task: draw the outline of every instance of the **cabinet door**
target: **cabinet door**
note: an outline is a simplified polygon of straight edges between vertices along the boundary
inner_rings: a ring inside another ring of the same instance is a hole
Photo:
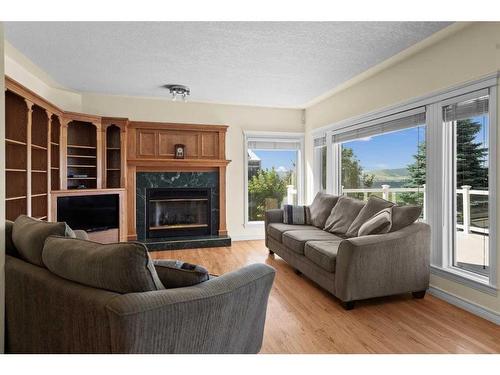
[[[199,158],[199,134],[193,132],[181,131],[167,130],[158,132],[158,156],[161,158],[166,158],[170,159],[175,157],[175,144],[181,144],[185,145],[185,159],[195,159]]]
[[[157,134],[155,131],[139,129],[137,133],[137,157],[148,158],[154,158],[157,154],[157,150],[156,143]]]

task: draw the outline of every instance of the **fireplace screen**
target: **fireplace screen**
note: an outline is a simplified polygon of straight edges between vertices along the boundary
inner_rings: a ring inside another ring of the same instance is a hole
[[[147,190],[147,236],[155,238],[195,236],[206,235],[211,234],[211,210],[210,189],[168,188],[151,188]]]

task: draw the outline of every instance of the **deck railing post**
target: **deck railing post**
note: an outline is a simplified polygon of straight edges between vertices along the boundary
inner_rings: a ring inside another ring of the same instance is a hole
[[[466,185],[461,186],[461,187],[463,191],[462,195],[463,205],[463,229],[464,233],[469,234],[470,232],[470,226],[471,222],[470,213],[470,192],[471,186],[467,185]]]
[[[389,193],[390,185],[384,185],[386,184],[382,185],[381,184],[382,189],[383,199],[388,200],[389,200]]]

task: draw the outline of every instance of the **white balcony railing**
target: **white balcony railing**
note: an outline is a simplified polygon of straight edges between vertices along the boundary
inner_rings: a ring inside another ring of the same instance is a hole
[[[414,188],[391,188],[390,185],[381,185],[381,188],[371,188],[349,189],[343,188],[342,190],[344,194],[355,193],[363,193],[364,197],[364,201],[368,199],[369,193],[380,193],[384,199],[394,202],[396,202],[398,193],[407,193],[411,192],[416,193],[422,193],[424,205],[423,208],[423,219],[425,220],[427,216],[427,210],[425,196],[426,187],[425,186]],[[457,224],[456,227],[463,230],[464,233],[472,233],[472,232],[484,234],[488,234],[489,232],[488,228],[477,227],[471,224],[471,196],[475,195],[482,196],[488,196],[489,192],[486,190],[472,190],[471,186],[465,185],[461,189],[457,189],[456,193],[462,195],[463,207],[463,224]]]

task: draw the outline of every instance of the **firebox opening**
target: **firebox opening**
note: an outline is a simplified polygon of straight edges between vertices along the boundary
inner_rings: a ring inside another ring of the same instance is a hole
[[[153,238],[196,236],[211,234],[211,188],[150,188],[147,189],[146,216],[148,218],[147,227],[147,237]]]

